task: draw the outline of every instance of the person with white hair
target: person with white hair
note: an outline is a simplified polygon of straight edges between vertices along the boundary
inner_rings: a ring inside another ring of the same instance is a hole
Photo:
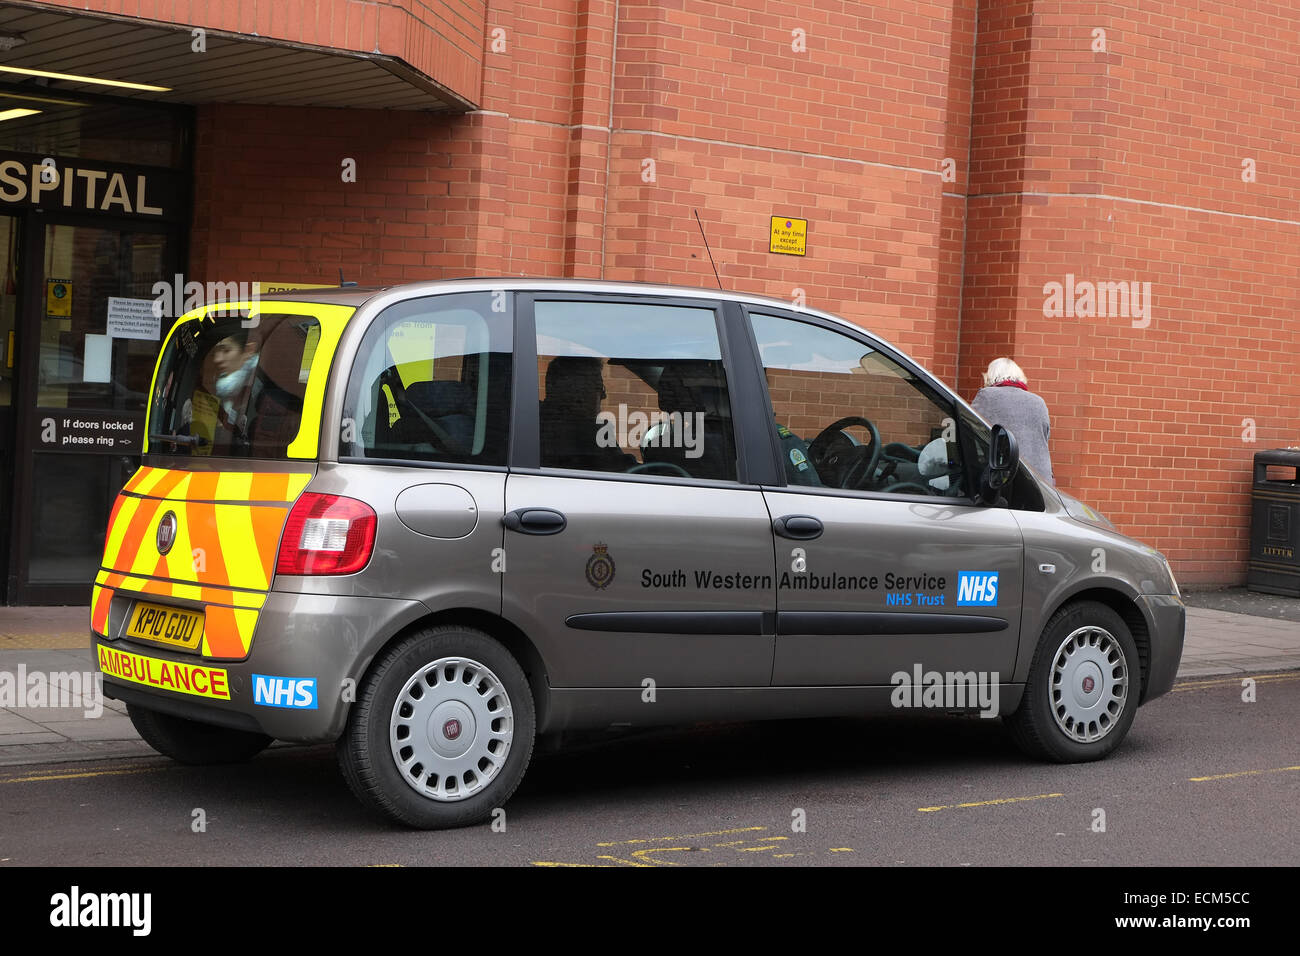
[[[1055,485],[1049,450],[1050,419],[1048,409],[1043,399],[1030,391],[1025,373],[1015,361],[1006,357],[1000,357],[991,361],[984,376],[984,385],[972,400],[972,407],[992,425],[1001,424],[1015,436],[1021,460],[1026,462],[1051,484]]]

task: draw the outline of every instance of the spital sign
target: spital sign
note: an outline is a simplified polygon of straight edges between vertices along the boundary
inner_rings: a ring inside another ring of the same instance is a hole
[[[52,209],[80,212],[94,212],[166,220],[177,218],[181,212],[181,176],[170,170],[23,154],[0,151],[0,202],[4,207]]]

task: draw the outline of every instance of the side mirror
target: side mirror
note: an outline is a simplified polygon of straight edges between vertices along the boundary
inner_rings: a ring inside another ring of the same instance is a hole
[[[1002,491],[1013,479],[1018,469],[1019,461],[1018,446],[1013,434],[1002,425],[994,425],[991,431],[988,454],[988,463],[981,477],[980,484],[980,499],[987,504],[994,504],[1000,496]]]

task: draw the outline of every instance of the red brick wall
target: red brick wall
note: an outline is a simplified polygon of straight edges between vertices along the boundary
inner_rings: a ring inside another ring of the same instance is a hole
[[[989,358],[1014,354],[1051,408],[1053,464],[1059,484],[1109,515],[1120,527],[1166,552],[1186,583],[1241,581],[1248,542],[1250,459],[1255,450],[1300,443],[1299,323],[1296,318],[1300,249],[1295,157],[1300,154],[1300,125],[1288,107],[1300,93],[1298,13],[1277,3],[1201,3],[1195,7],[1148,0],[1136,11],[1106,2],[981,2],[962,325],[962,391],[969,396]],[[1151,322],[1124,317],[1045,317],[1043,284],[1066,281],[1067,273],[1079,280],[1151,282]],[[1257,182],[1242,182],[1242,159],[1256,161]],[[1106,51],[1093,50],[1095,28],[1105,30]],[[1242,440],[1253,421],[1255,441]]]
[[[489,0],[464,15],[482,18],[481,37],[456,49],[481,58],[479,112],[457,117],[217,107],[200,109],[193,266],[198,278],[336,279],[338,265],[361,282],[504,273],[715,284],[692,212],[698,209],[725,285],[829,309],[882,333],[972,397],[988,359],[1012,354],[1052,409],[1054,466],[1060,484],[1168,554],[1186,582],[1230,582],[1244,578],[1250,454],[1261,448],[1300,443],[1297,184],[1300,15],[1277,2],[1141,0],[1135,11],[1109,2],[1050,0],[894,0],[868,5],[842,0],[667,4],[642,0]],[[1127,318],[1045,317],[1043,285],[1067,278],[1152,283],[1152,322],[1142,329]],[[767,252],[769,215],[809,219],[808,256],[788,257]],[[341,158],[357,159],[358,183],[340,182]],[[1241,159],[1256,160],[1257,182],[1241,181]],[[1256,443],[1242,442],[1243,418],[1255,421]],[[1105,29],[1107,50],[1093,51],[1093,28]],[[505,50],[490,47],[495,28],[504,30]],[[802,30],[806,51],[792,50],[793,30]]]
[[[620,5],[606,269],[610,278],[669,280],[697,285],[715,284],[692,212],[699,209],[724,285],[789,300],[802,288],[808,304],[869,324],[928,359],[933,344],[940,292],[941,160],[947,153],[949,68],[954,30],[970,28],[969,16],[953,26],[952,3],[892,2],[871,7],[846,1],[776,6],[757,0],[738,3],[690,3],[680,8],[635,0]],[[769,218],[775,214],[809,219],[808,256],[801,258],[768,253]],[[645,160],[655,161],[655,182],[642,179]],[[803,31],[803,52],[793,49],[795,29]]]
[[[476,257],[462,238],[465,220],[472,216],[463,194],[475,177],[469,143],[456,137],[447,119],[377,112],[282,109],[224,105],[199,108],[197,120],[194,222],[191,237],[191,273],[201,281],[297,281],[337,282],[341,266],[347,279],[368,284],[413,281],[430,276],[473,272]],[[356,161],[356,183],[342,181],[343,160]]]

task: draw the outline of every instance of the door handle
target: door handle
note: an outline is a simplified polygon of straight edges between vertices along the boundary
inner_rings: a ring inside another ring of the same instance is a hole
[[[823,523],[815,517],[804,515],[788,515],[774,519],[773,524],[774,533],[782,537],[797,540],[811,540],[820,537],[824,530]]]
[[[538,508],[521,508],[503,515],[503,523],[507,529],[523,533],[537,535],[547,535],[560,533],[567,527],[567,518],[561,513],[552,509]]]

